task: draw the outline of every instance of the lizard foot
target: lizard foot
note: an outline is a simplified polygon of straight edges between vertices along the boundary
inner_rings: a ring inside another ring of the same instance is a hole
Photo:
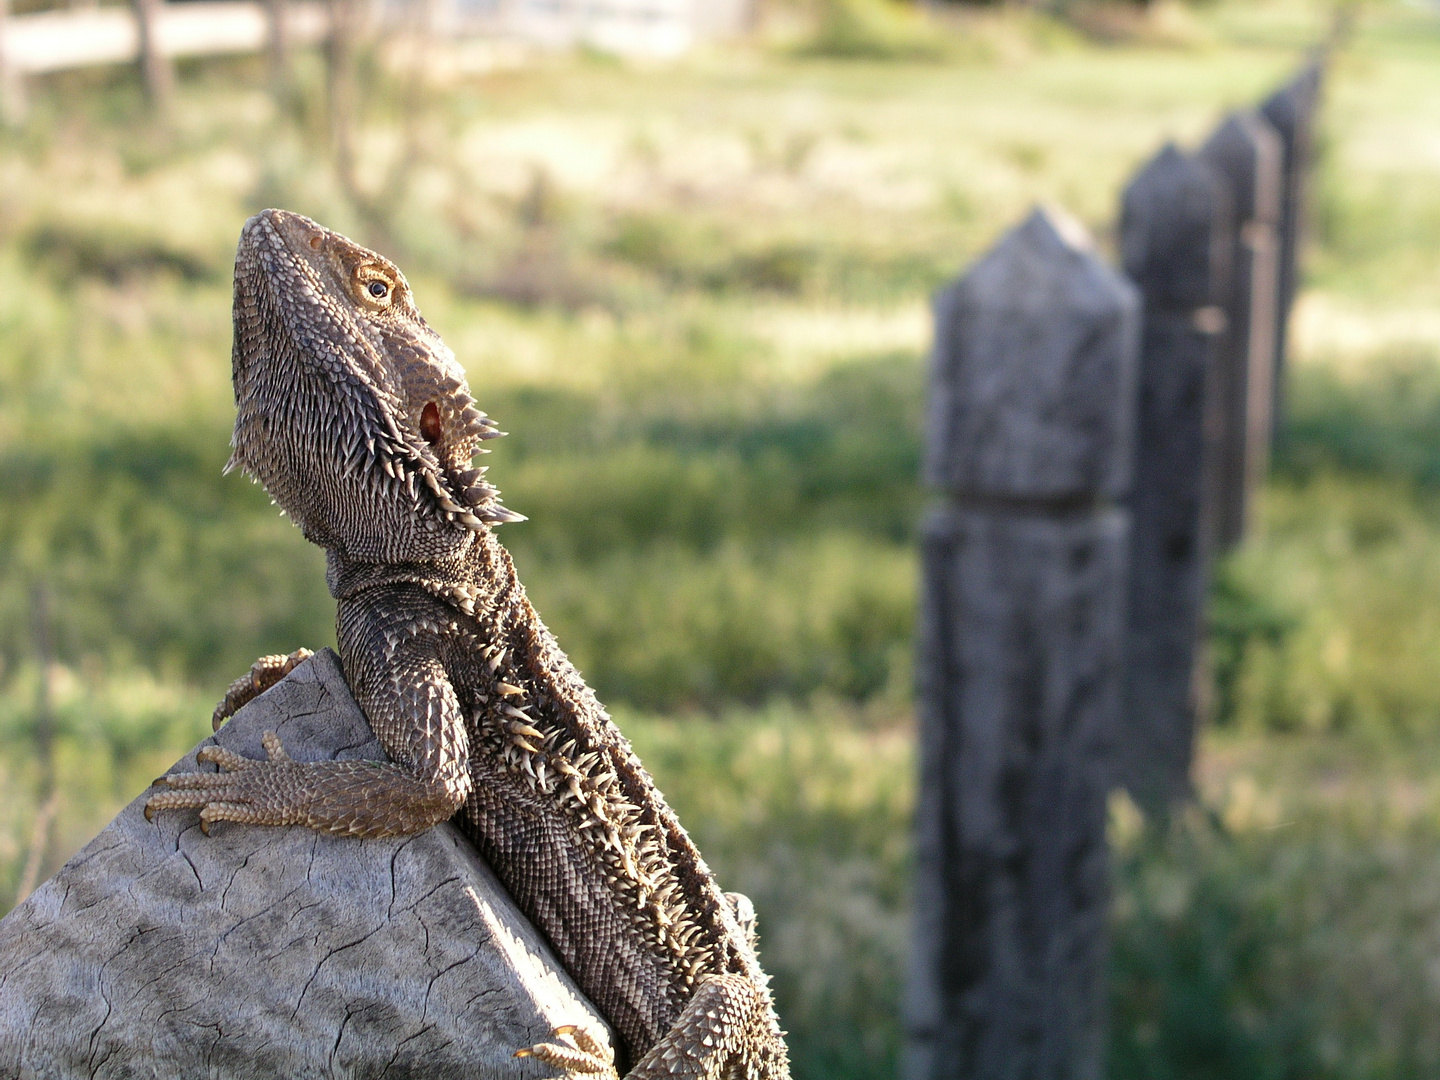
[[[151,821],[156,810],[201,808],[200,823],[205,833],[216,820],[256,825],[302,825],[321,831],[353,836],[392,836],[419,832],[453,816],[469,790],[444,769],[427,778],[394,763],[366,760],[294,761],[286,752],[273,730],[261,738],[267,757],[257,761],[212,744],[199,749],[197,761],[216,764],[224,771],[168,774],[154,781],[162,790],[147,801],[144,816]]]
[[[608,1080],[617,1078],[613,1050],[603,1041],[597,1038],[587,1029],[574,1025],[564,1025],[555,1029],[554,1036],[559,1041],[536,1044],[516,1051],[514,1056],[518,1058],[531,1057],[571,1075],[587,1077],[598,1077]]]
[[[705,976],[670,1030],[649,1049],[627,1076],[625,1080],[671,1080],[682,1077],[692,1080],[727,1080],[739,1076],[752,1080],[788,1080],[789,1075],[785,1045],[765,991],[738,973]]]
[[[216,764],[225,771],[171,774],[158,778],[155,783],[170,789],[151,797],[144,807],[145,818],[152,821],[155,810],[201,808],[201,829],[208,835],[211,823],[221,820],[270,825],[300,823],[305,819],[287,796],[303,791],[300,774],[301,766],[290,758],[275,732],[265,732],[261,740],[268,756],[266,761],[251,759],[215,745],[202,747],[197,754],[197,761]]]
[[[300,664],[312,656],[313,652],[302,647],[287,655],[278,654],[263,656],[252,664],[250,672],[232,682],[224,698],[216,707],[212,716],[212,729],[217,731],[224,721],[246,704],[278,682]]]

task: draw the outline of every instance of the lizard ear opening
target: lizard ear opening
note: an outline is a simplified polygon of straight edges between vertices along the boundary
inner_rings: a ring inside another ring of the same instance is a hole
[[[429,402],[423,408],[420,420],[420,433],[432,447],[437,447],[442,437],[442,425],[438,405],[434,402]]]

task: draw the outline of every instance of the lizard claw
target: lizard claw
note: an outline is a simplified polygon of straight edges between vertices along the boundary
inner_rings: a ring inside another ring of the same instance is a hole
[[[249,673],[232,682],[224,698],[216,707],[212,716],[212,729],[218,731],[222,724],[249,701],[271,687],[295,668],[313,655],[310,649],[300,648],[287,655],[271,655],[262,657],[253,664]]]
[[[517,1050],[513,1056],[517,1058],[533,1057],[545,1064],[563,1071],[569,1075],[616,1080],[618,1075],[615,1068],[613,1049],[588,1029],[575,1025],[561,1025],[554,1030],[554,1038],[561,1041],[539,1043]]]
[[[144,811],[147,821],[152,821],[156,810],[201,808],[200,825],[202,832],[208,836],[215,821],[229,820],[258,824],[289,824],[302,819],[285,796],[288,785],[283,778],[283,773],[300,767],[289,756],[276,733],[267,730],[262,737],[266,760],[251,759],[214,744],[200,748],[196,756],[199,762],[217,765],[221,771],[168,774],[157,779],[154,784],[164,789],[146,801]]]

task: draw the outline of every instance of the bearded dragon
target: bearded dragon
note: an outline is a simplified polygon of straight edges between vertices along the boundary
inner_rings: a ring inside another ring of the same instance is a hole
[[[298,214],[271,209],[247,221],[238,246],[234,278],[232,374],[237,408],[229,465],[246,471],[327,555],[327,585],[337,601],[338,646],[347,680],[391,762],[293,762],[272,732],[264,740],[268,760],[253,760],[213,746],[201,754],[221,771],[167,775],[145,811],[198,808],[205,832],[217,821],[295,826],[364,837],[414,833],[454,817],[616,1032],[614,1052],[595,1032],[560,1027],[548,1042],[517,1050],[573,1076],[787,1080],[787,1051],[756,951],[750,902],[723,891],[628,743],[537,615],[494,528],[519,519],[471,460],[499,430],[477,406],[453,353],[420,315],[404,276],[391,261]],[[231,687],[215,716],[215,726],[309,654],[264,658]]]

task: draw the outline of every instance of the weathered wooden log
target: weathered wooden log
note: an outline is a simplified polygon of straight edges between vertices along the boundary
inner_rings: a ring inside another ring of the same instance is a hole
[[[1140,289],[1143,311],[1133,480],[1128,502],[1131,511],[1126,642],[1126,690],[1117,748],[1120,781],[1139,805],[1156,812],[1187,795],[1197,709],[1197,668],[1206,581],[1208,539],[1203,534],[1206,388],[1214,379],[1215,346],[1226,316],[1216,303],[1224,297],[1230,211],[1226,186],[1205,163],[1181,153],[1172,143],[1144,166],[1124,189],[1120,238],[1126,272]]]
[[[1121,690],[1127,515],[1113,503],[1125,490],[1129,473],[1139,304],[1134,287],[1095,258],[1077,225],[1038,211],[937,298],[925,479],[949,497],[924,523],[919,675],[921,739],[913,964],[905,1004],[906,1049],[902,1075],[910,1080],[1018,1078],[1088,1080],[1100,1073],[1108,891],[1105,802],[1114,771],[1111,742]]]
[[[1274,391],[1278,271],[1276,231],[1281,199],[1281,150],[1279,138],[1265,119],[1250,111],[1230,115],[1199,151],[1199,157],[1226,181],[1232,212],[1229,285],[1222,305],[1227,322],[1220,336],[1211,414],[1208,419],[1206,512],[1211,515],[1210,533],[1218,552],[1240,543],[1247,530],[1253,497],[1268,470]]]
[[[1322,54],[1312,59],[1292,79],[1277,90],[1260,105],[1260,112],[1279,135],[1282,154],[1282,194],[1278,225],[1278,254],[1277,277],[1278,312],[1275,329],[1274,418],[1278,425],[1281,415],[1287,354],[1289,318],[1299,283],[1298,253],[1305,231],[1308,183],[1314,156],[1314,123],[1324,71],[1324,58]]]
[[[408,838],[366,839],[318,834],[302,827],[266,828],[221,823],[204,837],[195,811],[164,811],[145,821],[142,795],[58,873],[0,922],[0,1076],[45,1078],[382,1076],[537,1078],[551,1071],[511,1054],[570,1022],[608,1031],[468,842],[448,823]],[[212,741],[247,756],[262,757],[261,733],[275,729],[296,759],[385,759],[330,652],[324,650],[237,714]],[[175,768],[197,768],[194,751]]]

